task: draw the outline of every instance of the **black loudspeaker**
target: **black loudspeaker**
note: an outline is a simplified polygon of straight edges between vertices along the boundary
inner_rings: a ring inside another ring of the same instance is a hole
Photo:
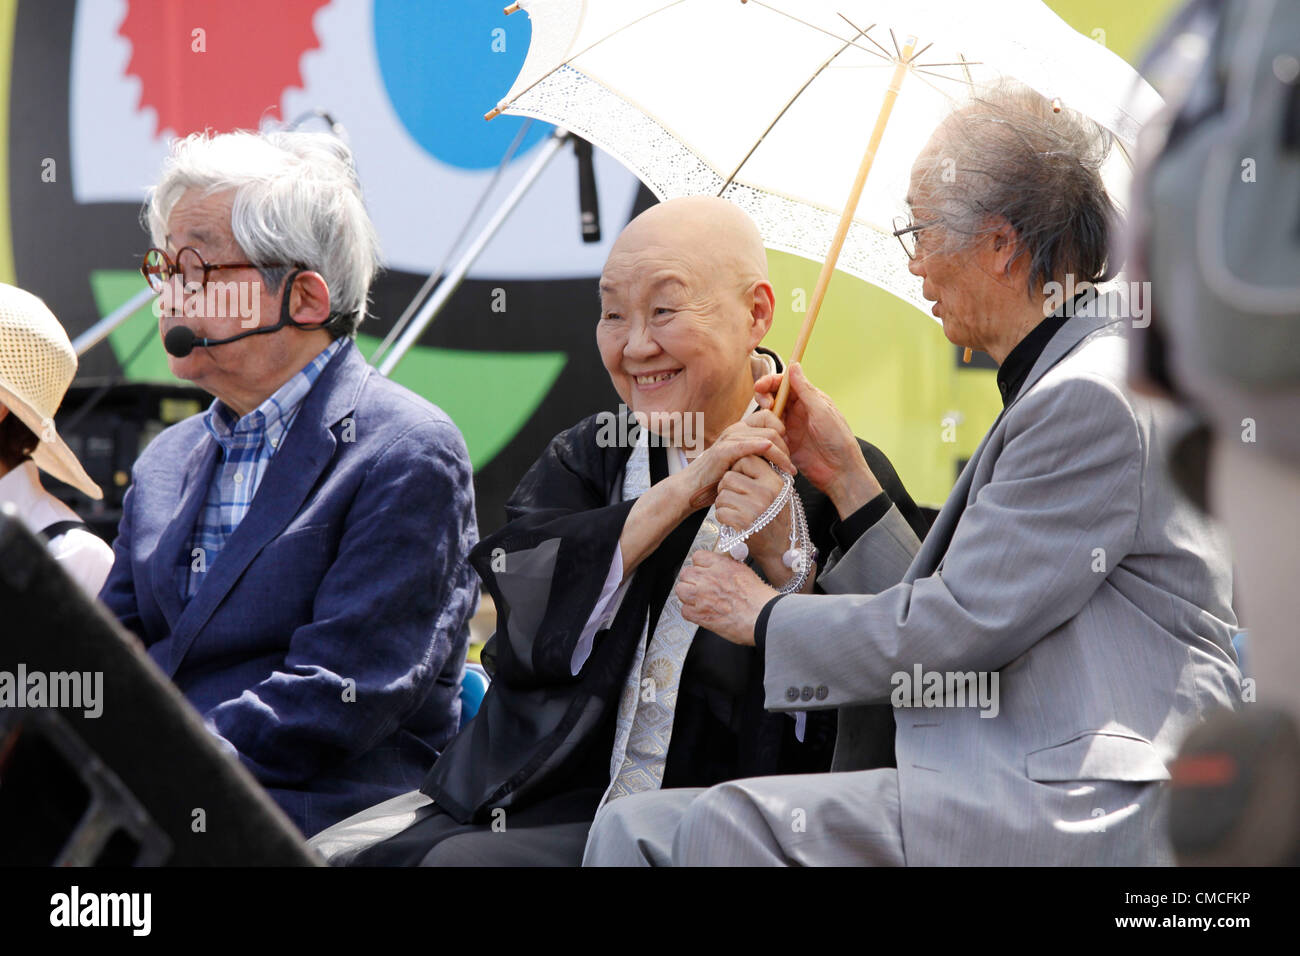
[[[43,545],[15,518],[0,513],[0,865],[320,865],[296,828],[245,769],[220,749],[197,713],[147,655],[142,645],[60,569]]]

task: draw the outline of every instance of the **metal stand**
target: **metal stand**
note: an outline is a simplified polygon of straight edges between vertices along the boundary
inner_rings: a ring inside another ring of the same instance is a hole
[[[412,320],[407,328],[378,365],[378,371],[387,377],[431,323],[463,281],[469,270],[492,238],[539,177],[552,159],[572,137],[566,129],[557,128],[518,183]]]
[[[72,344],[75,352],[79,357],[105,338],[140,308],[154,298],[155,293],[146,286],[120,307],[101,319],[75,339]]]

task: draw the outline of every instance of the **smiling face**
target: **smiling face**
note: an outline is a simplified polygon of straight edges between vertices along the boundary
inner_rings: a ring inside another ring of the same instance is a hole
[[[703,412],[706,443],[742,415],[754,391],[750,355],[771,325],[772,289],[765,277],[765,255],[757,231],[742,211],[721,199],[701,198],[671,201],[651,208],[631,223],[616,242],[600,278],[601,314],[596,333],[602,360],[623,403],[636,412],[667,415]]]

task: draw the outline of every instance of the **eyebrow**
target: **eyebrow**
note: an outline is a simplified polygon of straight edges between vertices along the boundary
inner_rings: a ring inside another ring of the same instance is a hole
[[[204,244],[210,244],[213,238],[212,234],[206,230],[201,228],[197,228],[189,231],[188,235],[192,236],[197,241]],[[174,238],[172,234],[168,233],[164,238],[165,244],[173,244]]]

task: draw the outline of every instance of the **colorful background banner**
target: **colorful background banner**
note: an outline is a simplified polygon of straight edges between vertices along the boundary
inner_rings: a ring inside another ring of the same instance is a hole
[[[524,120],[481,117],[511,85],[529,45],[529,18],[502,14],[503,0],[0,0],[0,279],[43,296],[74,337],[142,288],[137,264],[149,241],[138,220],[146,187],[157,178],[169,138],[203,128],[226,130],[297,119],[319,108],[339,122],[355,152],[368,206],[379,230],[386,264],[358,343],[369,356],[431,272],[444,262]],[[567,151],[556,158],[487,248],[447,307],[396,371],[393,378],[444,408],[464,432],[475,467],[481,528],[497,528],[506,496],[552,435],[589,413],[618,404],[596,352],[597,277],[612,240],[630,217],[653,200],[625,168],[596,151],[603,241],[581,243],[575,163]],[[918,502],[939,504],[1001,405],[987,362],[965,367],[934,321],[866,283],[838,274],[830,290],[805,368],[845,411],[858,433],[886,450]],[[177,382],[169,375],[152,313],[145,307],[83,357],[78,382]],[[1049,4],[1073,26],[1133,62],[1175,1],[1134,5],[1124,0],[1058,0]],[[788,354],[816,277],[817,265],[790,255],[768,254],[779,312],[767,345]],[[550,129],[534,122],[470,231],[471,237],[531,162]],[[327,128],[313,116],[302,127]]]

